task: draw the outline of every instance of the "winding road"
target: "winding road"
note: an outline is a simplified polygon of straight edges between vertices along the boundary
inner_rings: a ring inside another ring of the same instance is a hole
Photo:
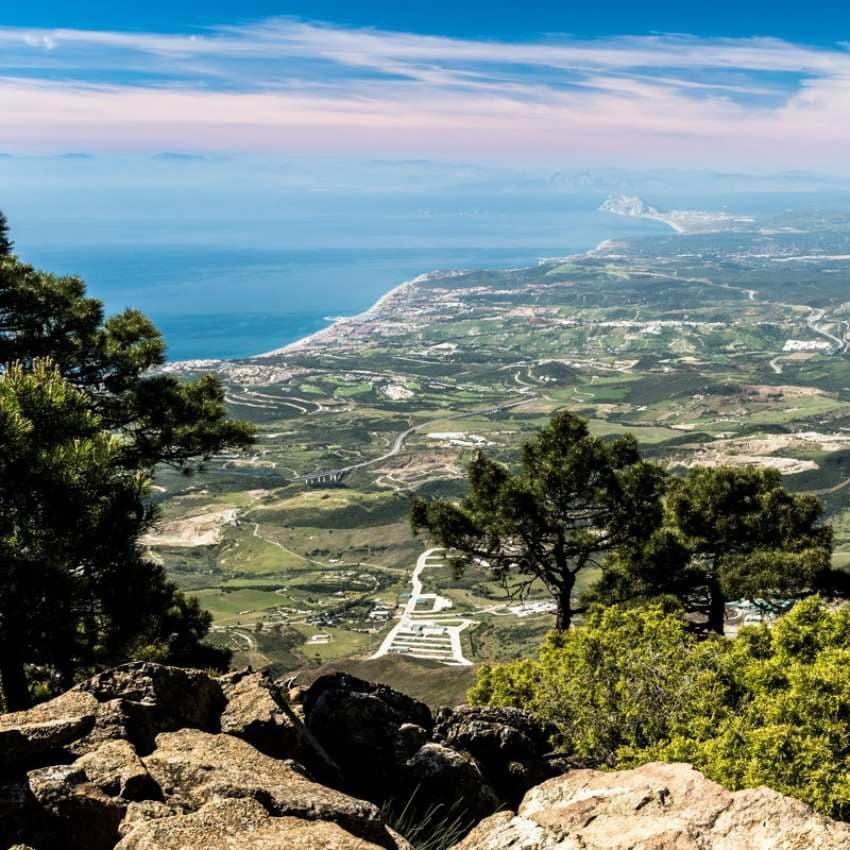
[[[366,468],[389,459],[401,453],[404,447],[405,441],[413,434],[429,427],[434,423],[430,420],[411,427],[397,435],[388,451],[376,457],[331,470],[326,470],[299,477],[308,485],[338,481],[347,474],[358,469]],[[446,420],[453,420],[481,415],[491,415],[529,402],[537,398],[537,394],[526,394],[523,398],[487,408],[451,414],[442,418]]]

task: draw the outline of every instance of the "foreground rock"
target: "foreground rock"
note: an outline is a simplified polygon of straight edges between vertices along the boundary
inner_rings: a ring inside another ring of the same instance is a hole
[[[153,819],[131,817],[124,829],[124,836],[116,846],[116,850],[188,850],[192,848],[207,850],[233,850],[237,848],[256,848],[262,850],[380,850],[387,847],[352,836],[334,823],[317,823],[291,817],[272,817],[261,804],[253,800],[231,799],[215,799],[192,814],[164,816]],[[411,850],[406,842],[398,841],[394,845],[400,850]]]
[[[0,770],[7,770],[16,766],[30,764],[51,753],[57,752],[88,734],[94,727],[99,707],[97,700],[90,695],[72,691],[27,711],[0,714]]]
[[[517,812],[501,812],[481,822],[454,850],[846,850],[850,845],[850,825],[827,820],[802,803],[765,788],[732,792],[709,780],[689,765],[652,763],[633,770],[614,772],[575,770],[529,790]]]
[[[408,843],[388,829],[377,806],[313,781],[318,774],[327,782],[340,782],[339,771],[287,704],[285,697],[268,677],[248,671],[217,680],[202,672],[139,662],[102,673],[60,697],[24,712],[0,716],[0,850],[20,845],[37,850],[112,850],[115,846],[191,850],[291,848],[295,850],[410,850]]]
[[[303,695],[303,706],[307,727],[342,771],[346,790],[353,794],[373,800],[383,800],[398,794],[401,768],[430,738],[433,724],[431,712],[426,705],[386,686],[367,682],[344,673],[336,673],[318,678]]]
[[[549,731],[520,711],[463,706],[439,711],[435,722],[426,706],[387,687],[342,675],[323,677],[303,693],[306,728],[272,680],[264,674],[246,671],[215,679],[202,672],[134,663],[109,671],[30,711],[0,716],[0,850],[350,850],[411,850],[409,844],[390,829],[376,802],[387,803],[413,830],[426,824],[424,839],[450,824],[473,829],[454,850],[849,850],[850,826],[821,818],[803,804],[764,788],[730,793],[687,765],[650,764],[628,772],[573,770],[535,785],[558,767],[547,751]]]
[[[292,759],[305,766],[314,778],[327,784],[338,786],[343,782],[340,770],[291,708],[284,693],[265,672],[240,671],[218,679],[227,703],[220,717],[220,731],[243,739],[268,756]]]
[[[365,838],[382,839],[385,831],[381,814],[375,806],[309,780],[294,762],[275,759],[261,753],[245,742],[225,734],[213,735],[196,730],[187,729],[158,736],[156,750],[142,761],[169,803],[185,810],[197,810],[214,798],[242,798],[259,800],[271,815],[336,822],[352,833]]]
[[[517,807],[528,789],[563,771],[546,758],[550,750],[549,740],[553,731],[523,712],[512,708],[497,708],[462,705],[455,708],[442,708],[436,715],[433,736],[435,741],[472,757],[500,801],[512,809]]]

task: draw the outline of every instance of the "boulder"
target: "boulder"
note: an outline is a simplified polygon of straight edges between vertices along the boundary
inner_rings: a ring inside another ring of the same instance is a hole
[[[303,706],[307,727],[342,771],[345,790],[374,801],[381,801],[397,795],[400,768],[430,736],[433,725],[431,712],[426,705],[387,686],[367,682],[344,673],[335,673],[318,678],[303,695]]]
[[[98,701],[88,694],[71,691],[28,710],[0,715],[0,769],[7,770],[16,766],[28,766],[62,752],[67,746],[86,735],[94,727],[98,710]]]
[[[355,836],[337,824],[286,816],[271,816],[261,803],[252,799],[215,798],[196,811],[186,814],[177,814],[149,819],[135,816],[122,828],[123,836],[115,850],[238,850],[331,850],[412,850],[406,843],[387,834],[384,843],[377,844]]]
[[[503,811],[481,822],[453,850],[645,850],[815,850],[845,850],[850,844],[850,825],[829,820],[800,802],[764,788],[732,792],[711,781],[689,765],[653,763],[631,770],[611,772],[592,770],[574,770],[539,785],[526,794],[517,813]]]
[[[243,739],[264,754],[277,758],[294,760],[305,766],[314,778],[327,784],[338,785],[342,782],[340,771],[303,723],[291,709],[284,694],[267,673],[244,670],[218,679],[227,702],[220,718],[220,731]]]
[[[550,749],[549,741],[553,730],[524,712],[513,708],[478,707],[463,705],[456,708],[441,708],[436,715],[433,736],[434,741],[472,756],[480,766],[487,781],[506,805],[514,809],[529,789],[563,771],[545,757]]]
[[[128,801],[160,797],[159,790],[130,744],[123,740],[110,741],[68,765],[57,765],[30,771],[28,775],[30,820],[36,831],[50,846],[61,846],[70,850],[110,850],[118,839],[118,826],[124,817]]]
[[[388,839],[380,811],[372,804],[318,784],[305,777],[299,765],[290,761],[281,761],[262,754],[244,741],[226,734],[213,735],[196,730],[185,729],[177,732],[159,734],[154,752],[141,760],[162,791],[166,803],[194,812],[216,798],[240,798],[259,801],[268,812],[275,816],[336,823],[351,834],[378,843]]]
[[[482,774],[480,767],[472,757],[439,744],[430,743],[423,746],[404,764],[400,789],[402,799],[410,801],[409,805],[425,817],[429,812],[438,819],[457,820],[469,827],[482,818],[492,814],[499,806],[499,799]]]
[[[126,804],[119,799],[112,797],[95,785],[87,782],[85,774],[73,765],[59,765],[39,769],[29,773],[30,788],[37,805],[32,814],[29,834],[38,845],[67,850],[111,850],[118,839],[118,828],[125,814]]]
[[[133,662],[101,673],[77,686],[73,691],[93,696],[101,706],[94,739],[90,744],[109,738],[126,737],[143,753],[151,750],[156,733],[184,728],[196,728],[211,732],[218,731],[220,715],[225,706],[225,699],[221,686],[204,672],[145,662]]]

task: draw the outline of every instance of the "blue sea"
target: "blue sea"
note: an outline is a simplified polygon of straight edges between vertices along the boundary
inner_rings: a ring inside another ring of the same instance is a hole
[[[101,246],[36,248],[25,252],[28,261],[51,271],[79,275],[87,282],[90,293],[102,299],[111,313],[130,306],[142,308],[158,325],[168,344],[168,359],[239,358],[267,352],[326,327],[335,317],[360,313],[396,284],[435,269],[502,268],[532,265],[542,256],[558,256],[590,249],[609,234],[604,230],[588,233],[585,225],[582,237],[526,248],[480,245],[461,249],[441,247],[408,249],[266,249],[208,246]]]
[[[188,162],[89,158],[0,158],[0,207],[8,216],[19,257],[51,272],[81,276],[110,313],[136,306],[151,316],[165,333],[169,360],[245,357],[275,349],[328,325],[334,317],[362,312],[396,284],[436,269],[502,268],[532,265],[542,258],[589,251],[604,239],[671,232],[663,224],[598,213],[597,207],[624,178],[616,171],[601,181],[586,175],[534,174],[423,162],[334,163],[228,159]],[[647,200],[707,209],[720,209],[721,199],[662,195],[670,179],[651,178]],[[782,201],[772,195],[765,203],[777,208]],[[744,211],[756,201],[741,201]]]

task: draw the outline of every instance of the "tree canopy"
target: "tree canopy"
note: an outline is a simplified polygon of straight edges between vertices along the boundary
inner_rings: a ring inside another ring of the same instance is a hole
[[[225,448],[246,446],[252,439],[251,427],[227,418],[222,388],[214,378],[187,381],[147,371],[164,361],[164,343],[152,323],[135,310],[105,320],[101,302],[87,297],[81,280],[45,275],[11,257],[0,257],[0,434],[0,676],[6,708],[26,705],[35,687],[67,687],[78,675],[132,658],[156,658],[174,663],[221,664],[226,659],[201,644],[211,620],[195,601],[182,597],[160,567],[145,558],[138,539],[157,519],[147,496],[155,465],[166,463],[185,470]]]
[[[569,629],[575,610],[573,595],[578,575],[627,543],[645,539],[660,523],[664,476],[659,468],[642,460],[633,436],[607,441],[591,437],[585,421],[566,412],[558,414],[523,447],[517,473],[480,452],[468,469],[468,491],[460,504],[444,499],[414,500],[411,516],[414,530],[426,529],[439,544],[450,549],[458,570],[474,562],[486,564],[511,592],[521,593],[540,581],[557,602],[557,630]]]
[[[0,256],[12,255],[14,244],[10,237],[10,233],[7,219],[4,213],[0,210]]]
[[[832,529],[822,523],[823,508],[815,496],[789,493],[782,485],[780,474],[769,469],[720,467],[691,469],[682,479],[672,479],[665,500],[665,523],[647,539],[628,542],[606,563],[604,576],[596,589],[595,597],[608,602],[671,595],[711,631],[723,633],[727,601],[746,599],[773,612],[786,610],[796,600],[814,593],[846,595],[850,587],[847,574],[832,568]]]

